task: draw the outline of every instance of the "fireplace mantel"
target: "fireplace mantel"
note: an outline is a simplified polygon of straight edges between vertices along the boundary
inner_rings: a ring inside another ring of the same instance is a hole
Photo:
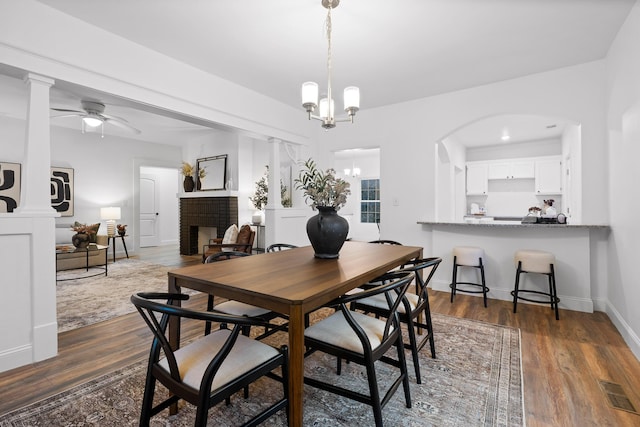
[[[238,191],[224,190],[214,190],[210,191],[205,191],[183,192],[176,194],[177,198],[210,198],[215,197],[213,198],[226,197],[238,197]]]

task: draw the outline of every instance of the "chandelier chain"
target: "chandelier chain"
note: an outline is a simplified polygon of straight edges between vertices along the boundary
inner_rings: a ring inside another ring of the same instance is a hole
[[[327,72],[328,76],[327,95],[329,115],[330,118],[333,118],[334,114],[332,107],[332,102],[331,102],[333,98],[332,93],[331,81],[332,77],[332,40],[331,36],[332,30],[332,26],[331,13],[332,9],[333,1],[330,1],[327,8],[326,30],[327,34],[328,45],[327,52]]]

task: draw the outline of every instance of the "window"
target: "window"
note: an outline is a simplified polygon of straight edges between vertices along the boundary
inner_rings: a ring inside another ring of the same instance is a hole
[[[380,223],[380,194],[379,179],[361,179],[361,223]]]

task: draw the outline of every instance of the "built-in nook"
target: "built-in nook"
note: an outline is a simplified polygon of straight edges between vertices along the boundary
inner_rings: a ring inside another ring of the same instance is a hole
[[[224,233],[229,226],[238,222],[238,204],[237,197],[233,196],[227,196],[225,197],[196,197],[180,198],[180,254],[185,255],[193,255],[198,254],[201,247],[201,236],[205,234],[212,237],[206,238],[223,237]],[[215,230],[213,235],[211,228]]]

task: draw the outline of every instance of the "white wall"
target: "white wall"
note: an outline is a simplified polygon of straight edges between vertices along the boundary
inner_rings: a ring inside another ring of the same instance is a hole
[[[640,4],[636,3],[625,24],[621,29],[610,50],[607,59],[607,85],[608,166],[604,156],[601,161],[584,164],[590,170],[608,167],[609,171],[608,181],[609,193],[600,203],[607,205],[610,211],[611,233],[609,240],[607,263],[608,269],[598,294],[601,298],[601,309],[606,311],[636,355],[640,359],[640,311],[637,306],[640,301],[640,289],[638,282],[637,258],[640,251],[640,223],[637,215],[640,210],[640,200],[637,183],[640,182],[640,169],[637,164],[640,157],[640,51],[639,47],[640,33]]]

